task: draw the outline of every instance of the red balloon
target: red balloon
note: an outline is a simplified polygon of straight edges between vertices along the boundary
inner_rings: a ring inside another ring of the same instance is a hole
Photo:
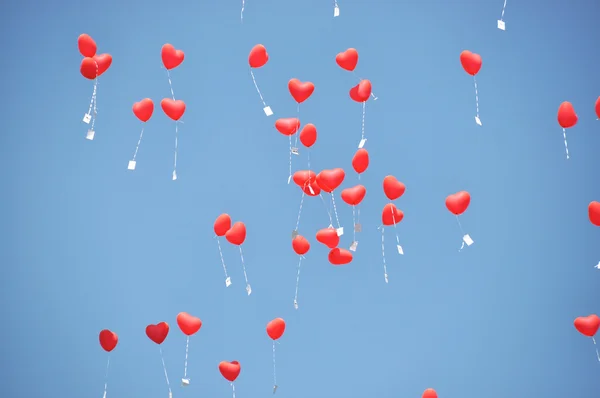
[[[325,228],[318,231],[316,235],[316,240],[331,249],[336,248],[338,245],[340,240],[336,230],[333,228]]]
[[[138,102],[135,102],[132,109],[134,114],[137,118],[143,122],[147,122],[151,117],[153,113],[154,109],[154,103],[150,98],[146,98]]]
[[[82,56],[87,57],[92,57],[96,55],[97,46],[94,40],[87,34],[81,34],[78,38],[78,48]]]
[[[425,390],[422,396],[422,398],[438,398],[438,396],[435,390],[431,388],[429,388]]]
[[[284,333],[286,325],[285,321],[281,318],[275,318],[267,324],[266,330],[269,337],[274,340],[278,340]]]
[[[367,150],[363,148],[357,150],[352,160],[352,165],[355,171],[359,174],[363,173],[367,169],[369,165],[369,155]]]
[[[299,255],[303,255],[307,253],[310,249],[310,244],[308,240],[302,236],[301,235],[297,235],[292,241],[292,246],[294,251]]]
[[[231,219],[229,215],[225,213],[219,215],[216,219],[213,226],[215,234],[220,237],[220,236],[224,236],[231,227]]]
[[[118,338],[117,334],[107,329],[104,329],[99,334],[99,341],[101,346],[106,352],[110,352],[117,346],[118,342]]]
[[[180,312],[177,316],[176,320],[178,325],[180,329],[185,335],[189,336],[193,335],[199,331],[202,325],[200,318],[195,317],[185,312]]]
[[[584,317],[579,317],[575,319],[574,324],[575,328],[583,335],[589,337],[594,337],[600,327],[600,317],[594,314]]]
[[[331,264],[338,266],[347,264],[351,262],[353,258],[352,253],[346,249],[340,248],[333,248],[329,253],[328,258]]]
[[[389,200],[395,200],[401,197],[404,193],[406,188],[404,184],[396,179],[393,175],[389,175],[384,178],[383,183],[383,189],[386,196]]]
[[[296,101],[296,102],[301,103],[308,99],[313,93],[315,88],[314,84],[311,82],[302,82],[296,78],[292,78],[288,84],[288,88],[292,96]]]
[[[251,68],[259,68],[263,66],[268,62],[269,58],[266,48],[261,44],[257,44],[251,49],[248,60]]]
[[[161,56],[163,64],[167,70],[173,69],[180,65],[184,60],[184,52],[181,50],[176,50],[173,45],[167,43],[162,46],[161,52]]]
[[[395,205],[391,203],[389,203],[384,206],[382,213],[382,222],[384,226],[391,226],[397,224],[403,220],[404,214],[401,210],[397,209]]]
[[[243,244],[245,240],[246,236],[246,228],[244,222],[237,222],[226,232],[225,237],[230,243],[238,246]]]
[[[565,101],[559,106],[558,113],[557,117],[559,125],[563,128],[570,128],[576,125],[578,121],[578,117],[574,109],[573,105],[569,102]]]
[[[316,128],[314,124],[309,123],[303,127],[300,133],[300,140],[304,146],[309,147],[310,147],[315,144],[315,143],[317,139],[317,132]]]
[[[299,129],[301,124],[299,118],[281,118],[275,121],[275,125],[276,129],[282,134],[286,136],[290,136],[296,133]]]
[[[175,100],[168,98],[164,98],[161,102],[161,106],[165,114],[171,119],[176,121],[180,119],[184,114],[186,109],[186,105],[184,101],[180,100]]]
[[[235,381],[239,375],[241,370],[241,367],[238,361],[226,362],[228,361],[223,361],[219,363],[219,370],[223,377],[227,380],[231,382]]]
[[[95,55],[94,57],[87,57],[82,60],[80,67],[80,71],[83,76],[88,79],[93,80],[100,76],[107,70],[108,70],[112,63],[112,56],[109,54],[103,54],[99,55]]]
[[[358,54],[357,50],[353,48],[350,48],[345,51],[337,54],[336,57],[336,63],[343,69],[350,71],[354,71],[357,65],[358,61]]]
[[[349,92],[350,98],[357,102],[361,103],[367,101],[371,95],[372,90],[372,86],[370,81],[365,79],[366,80],[361,80],[359,84],[353,87]]]
[[[460,61],[463,68],[470,75],[474,76],[480,71],[482,64],[482,59],[480,55],[471,52],[465,49],[460,55]]]
[[[356,185],[356,186],[342,190],[341,195],[342,200],[348,204],[354,206],[359,205],[364,198],[366,194],[366,188],[362,185]]]
[[[595,111],[598,119],[600,119],[600,98],[599,96],[595,104]]]
[[[321,171],[316,177],[316,181],[320,188],[324,191],[330,193],[341,185],[345,177],[345,173],[343,169],[339,168],[334,169]]]
[[[168,335],[169,331],[169,324],[165,322],[161,322],[155,325],[151,324],[146,327],[146,334],[154,343],[158,344],[162,344]]]
[[[321,188],[320,188],[315,180],[311,180],[311,181],[305,184],[302,188],[302,189],[306,195],[313,197],[320,195],[321,191]]]
[[[292,178],[295,184],[297,184],[300,188],[304,188],[309,182],[312,182],[316,180],[316,175],[313,171],[309,170],[299,170],[293,174],[293,178]]]
[[[594,201],[590,203],[588,207],[588,211],[589,219],[592,224],[596,226],[600,226],[600,202]]]
[[[449,211],[455,215],[460,215],[466,211],[470,203],[471,198],[469,193],[465,191],[460,191],[460,192],[450,195],[446,198],[445,204]]]

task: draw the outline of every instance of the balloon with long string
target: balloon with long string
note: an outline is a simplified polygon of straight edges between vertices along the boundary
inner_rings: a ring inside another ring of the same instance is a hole
[[[337,0],[334,0],[334,18],[339,16],[340,14],[340,9]]]
[[[241,370],[241,366],[238,361],[230,361],[232,362],[225,361],[221,361],[218,366],[220,372],[225,379],[229,381],[232,388],[232,398],[236,398],[235,386],[234,383],[239,375]]]
[[[272,339],[273,367],[273,379],[274,381],[273,392],[274,395],[277,390],[278,386],[276,376],[276,365],[275,346],[278,341],[284,334],[286,325],[285,321],[281,318],[275,318],[267,324],[266,329],[267,335]]]
[[[269,56],[265,47],[261,44],[257,44],[251,49],[248,60],[250,67],[250,73],[253,83],[263,105],[263,110],[266,116],[270,116],[274,114],[270,106],[267,105],[259,88],[257,84],[253,69],[257,69],[262,67],[269,61]]]
[[[341,248],[334,248],[330,250],[328,255],[328,259],[331,264],[335,266],[339,266],[349,264],[354,259],[351,251]]]
[[[362,185],[356,185],[356,186],[342,190],[341,195],[342,200],[349,205],[352,206],[353,222],[353,240],[349,249],[351,251],[356,251],[358,244],[356,237],[357,233],[361,232],[360,215],[360,208],[357,209],[357,206],[361,203],[364,198],[366,194],[366,188]]]
[[[296,78],[291,78],[288,83],[288,88],[290,93],[293,98],[297,103],[297,118],[299,118],[300,112],[300,104],[308,99],[313,94],[315,87],[312,82],[303,82]],[[290,152],[290,172],[291,174],[292,163],[292,159],[291,155],[299,156],[298,141],[299,136],[297,133],[295,136],[295,142],[292,147],[291,135],[289,136]]]
[[[400,198],[405,192],[406,186],[395,177],[391,175],[387,175],[383,180],[383,187],[384,193],[390,202]],[[395,221],[393,224],[394,226],[396,242],[396,247],[398,254],[402,255],[404,254],[402,246],[400,245],[399,238]]]
[[[330,169],[322,170],[316,177],[316,181],[320,188],[324,191],[330,194],[331,201],[333,208],[337,224],[336,230],[339,236],[342,236],[344,233],[344,229],[340,223],[336,205],[335,200],[334,190],[340,186],[344,180],[345,176],[345,171],[341,168],[336,168],[334,169]]]
[[[315,125],[311,123],[307,123],[301,130],[299,136],[301,142],[307,149],[307,157],[308,169],[311,169],[310,149],[316,142],[317,138],[317,130]]]
[[[369,155],[368,151],[364,148],[359,148],[356,152],[352,160],[352,166],[355,171],[358,175],[359,180],[362,173],[366,171],[369,165]]]
[[[167,337],[169,332],[169,324],[165,322],[161,322],[157,324],[151,324],[146,327],[146,334],[149,339],[159,346],[159,350],[162,363],[163,369],[164,374],[169,393],[169,398],[172,398],[172,392],[163,353],[162,350],[161,345]]]
[[[175,100],[168,98],[164,98],[161,102],[161,106],[165,114],[175,122],[175,134],[174,157],[174,162],[172,176],[173,181],[177,180],[177,166],[178,154],[179,124],[183,123],[180,119],[184,114],[186,109],[186,105],[184,101],[180,100]]]
[[[447,196],[445,203],[447,208],[451,213],[455,215],[458,225],[463,236],[462,239],[462,244],[459,250],[460,251],[464,248],[465,244],[470,247],[474,242],[470,235],[464,232],[462,225],[460,221],[459,216],[465,212],[469,206],[471,199],[470,194],[466,191],[461,191],[454,194]]]
[[[504,21],[503,19],[504,17],[507,0],[504,0],[504,2],[502,10],[501,17],[497,22],[497,26],[499,30],[505,31],[506,26]]]
[[[177,316],[176,320],[178,325],[180,329],[186,336],[186,346],[184,368],[184,376],[182,379],[182,385],[186,386],[190,384],[190,380],[187,375],[189,346],[190,336],[195,334],[199,331],[202,325],[202,321],[197,317],[195,317],[185,312],[180,312]]]
[[[226,265],[224,261],[224,258],[220,242],[220,238],[226,235],[227,231],[229,231],[231,227],[232,222],[230,217],[227,213],[223,213],[217,217],[214,223],[213,227],[218,247],[220,257],[225,276],[225,284],[227,288],[232,284],[230,276],[228,274]]]
[[[355,70],[357,66],[359,58],[358,51],[354,48],[349,48],[343,52],[338,53],[335,58],[337,64],[341,68],[352,73],[356,80],[360,82],[364,79],[358,75]],[[379,98],[373,93],[370,94],[374,101]]]
[[[564,144],[566,153],[566,158],[569,159],[569,153],[566,134],[566,129],[573,127],[578,123],[578,117],[573,106],[570,102],[566,101],[559,106],[557,117],[558,123],[562,127],[563,133]]]
[[[299,129],[301,124],[299,118],[281,118],[276,120],[275,125],[276,130],[284,136],[288,136],[289,140],[289,174],[288,178],[287,183],[290,184],[292,177],[292,145],[291,136],[297,133]]]
[[[578,332],[587,337],[591,338],[595,347],[596,353],[596,357],[600,363],[600,354],[594,337],[600,327],[600,318],[595,314],[593,314],[588,316],[575,318],[574,325]]]
[[[305,257],[305,255],[310,249],[310,244],[307,239],[300,235],[296,235],[292,240],[292,247],[295,252],[298,256],[299,260],[297,268],[297,273],[295,291],[294,304],[294,308],[298,310],[298,294],[300,275],[301,265],[302,261]]]
[[[365,126],[366,104],[371,94],[372,87],[370,81],[365,79],[366,80],[362,80],[359,84],[350,89],[349,94],[350,98],[355,101],[362,104],[362,111],[361,134],[361,140],[359,141],[358,148],[363,148],[367,141],[365,130]]]
[[[246,290],[248,297],[252,292],[251,285],[249,284],[246,269],[243,253],[242,246],[246,238],[246,225],[242,222],[237,222],[232,225],[230,229],[226,232],[225,237],[229,243],[238,246],[239,249],[242,267],[246,283]]]
[[[171,93],[172,100],[175,100],[175,97],[171,77],[170,70],[174,69],[180,65],[184,61],[185,55],[183,51],[177,49],[171,44],[167,43],[162,46],[161,51],[161,57],[163,65],[167,72],[168,81]]]
[[[334,227],[329,227],[325,228],[319,230],[316,234],[316,240],[324,245],[330,249],[333,249],[339,246],[340,238],[336,231]]]
[[[431,388],[429,388],[425,390],[422,395],[422,398],[438,398],[437,392],[433,389]]]
[[[298,235],[298,231],[304,202],[305,195],[314,196],[319,195],[321,190],[316,183],[316,175],[313,171],[309,170],[301,170],[294,173],[293,180],[296,185],[301,188],[302,192],[296,223],[295,227],[292,232],[292,238]]]
[[[474,85],[475,91],[476,113],[475,120],[478,125],[482,127],[482,123],[480,118],[479,109],[478,84],[477,83],[476,76],[479,72],[482,66],[482,60],[481,56],[468,50],[463,50],[460,55],[460,61],[463,68],[469,75],[473,76]]]
[[[118,338],[117,334],[107,329],[103,329],[99,334],[99,339],[100,345],[109,355],[107,355],[107,363],[105,373],[104,390],[103,394],[103,398],[107,398],[108,374],[110,365],[110,352],[114,350],[118,343]]]
[[[134,152],[132,160],[129,161],[128,166],[128,170],[135,170],[136,166],[136,159],[143,136],[144,132],[145,124],[152,116],[154,109],[154,103],[150,98],[146,98],[138,102],[134,103],[132,110],[135,116],[143,123],[140,135]]]
[[[385,253],[385,226],[394,226],[396,232],[396,236],[397,242],[399,242],[396,228],[396,224],[402,221],[404,217],[404,213],[400,210],[392,203],[387,203],[384,207],[382,211],[382,224],[379,228],[381,232],[381,245],[383,265],[385,283],[389,282],[387,269],[387,265]]]

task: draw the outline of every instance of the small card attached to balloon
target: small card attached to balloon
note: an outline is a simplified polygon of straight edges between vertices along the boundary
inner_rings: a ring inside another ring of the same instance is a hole
[[[246,287],[247,294],[248,296],[251,295],[252,291],[251,286],[248,284]]]
[[[297,311],[298,308],[298,305],[297,300],[294,300],[294,307]]]
[[[128,165],[127,169],[130,170],[135,170],[136,166],[136,161],[132,160],[131,159],[128,163]]]
[[[177,174],[175,170],[174,170],[172,174],[172,179],[173,181],[177,180],[178,176],[177,178]]]
[[[482,123],[479,117],[480,116],[476,116],[475,118],[476,124],[479,124],[477,125],[482,126]]]
[[[384,277],[386,285],[389,281],[388,278],[388,274],[386,273],[384,273]]]
[[[355,252],[357,250],[358,242],[359,241],[356,241],[352,242],[349,248],[350,251]]]
[[[91,121],[91,115],[88,113],[86,113],[83,118],[83,122],[87,124],[89,124]]]
[[[291,149],[291,153],[295,155],[299,155],[299,149],[296,147],[292,147]]]
[[[310,191],[311,195],[315,195],[315,193],[311,185],[309,185],[308,187],[309,189],[309,193]]]
[[[230,277],[227,277],[225,281],[226,287],[228,287],[232,284],[231,279]]]
[[[401,245],[397,245],[397,250],[400,255],[404,255],[403,249]]]
[[[94,140],[95,135],[95,131],[91,129],[89,129],[86,134],[86,139],[90,140]]]
[[[273,394],[275,394],[277,390],[278,386],[276,385],[274,385],[273,390]]]
[[[474,242],[468,233],[463,236],[463,240],[464,242],[467,246],[471,246]]]
[[[340,14],[340,10],[338,6],[336,5],[334,8],[334,17],[338,17]]]
[[[344,233],[344,228],[342,227],[340,227],[336,229],[336,231],[337,235],[341,237]]]
[[[498,20],[497,23],[498,29],[503,30],[501,31],[505,31],[505,22],[501,20]]]
[[[182,378],[182,386],[188,386],[190,384],[190,380],[185,378]]]
[[[359,142],[358,149],[362,149],[364,146],[367,140],[368,139],[364,138]]]
[[[266,116],[269,117],[267,116],[272,116],[273,114],[273,112],[270,106],[267,106],[263,108],[263,110]]]
[[[362,227],[361,224],[358,223],[354,225],[354,230],[355,232],[359,233],[362,231]]]

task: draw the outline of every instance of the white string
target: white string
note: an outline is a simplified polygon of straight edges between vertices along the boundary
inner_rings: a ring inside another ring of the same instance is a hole
[[[92,132],[94,130],[95,122],[97,115],[97,92],[98,80],[97,76],[94,80],[93,92],[91,98],[90,103],[87,114],[91,116],[91,128]],[[98,66],[96,63],[96,77],[98,73]]]
[[[597,358],[600,363],[600,354],[598,350],[596,342],[594,337],[592,337],[592,340],[594,344],[596,351]]]
[[[241,15],[241,21],[243,24],[243,16],[245,5],[245,0],[242,0],[242,5],[241,12],[240,17]]]
[[[338,227],[339,229],[341,226],[339,220],[339,219],[335,202],[335,200],[334,196],[335,196],[333,192],[330,193],[330,194],[334,211],[335,216]]]
[[[474,77],[474,85],[475,89],[476,107],[476,115],[478,119],[479,117],[479,111],[478,94],[478,89],[475,75]]]
[[[290,183],[292,175],[292,140],[291,135],[288,136],[289,140],[289,169],[288,184]]]
[[[251,76],[255,87],[263,104],[264,107],[268,106],[266,104],[266,103],[258,86],[254,75],[253,72],[252,68],[251,67],[250,72]]]
[[[392,214],[392,218],[394,225],[395,234],[397,245],[400,246],[398,234],[397,229],[397,224],[395,218],[394,209],[395,208],[391,207],[390,208]]]
[[[307,152],[308,164],[308,170],[310,170],[310,148],[307,148]],[[310,183],[309,181],[309,185],[310,187]]]
[[[172,82],[169,69],[166,69],[167,73],[168,79],[169,84],[172,97],[173,100],[175,100],[175,97],[172,85]]]
[[[226,279],[230,277],[228,277],[227,269],[225,264],[223,255],[221,247],[220,242],[219,236],[216,236],[218,247],[219,253],[223,268],[226,278]]]
[[[382,254],[384,273],[384,278],[386,283],[388,283],[388,278],[386,261],[385,254],[384,234],[385,229],[383,225],[378,228],[381,230],[381,244]]]
[[[241,245],[239,247],[241,261],[244,275],[246,283],[246,286],[248,293],[249,296],[251,291],[250,288],[250,284],[249,284],[244,260],[243,253]]]
[[[297,269],[297,274],[295,291],[294,306],[295,309],[298,309],[298,300],[297,302],[298,296],[299,284],[301,265],[303,256],[299,256],[299,261]]]
[[[504,4],[502,10],[502,12],[500,20],[502,21],[505,13],[505,11],[507,0],[504,0]]]
[[[138,140],[132,160],[135,161],[141,142],[143,136],[144,130],[145,127],[143,127],[141,131],[141,133]]]
[[[235,391],[235,387],[233,382],[231,382],[232,390],[232,392],[233,398],[237,397],[236,396]]]
[[[184,369],[184,378],[187,378],[188,357],[189,343],[190,337],[188,336],[187,335],[186,346],[185,358]]]
[[[325,202],[323,197],[321,193],[320,192],[319,197],[320,197],[323,204],[328,214],[330,224],[329,222],[329,226],[332,227],[333,227],[333,223],[332,216],[330,210]]]
[[[274,393],[277,387],[276,368],[275,342],[274,340],[273,342],[272,348],[273,356],[273,371],[274,389]]]
[[[178,127],[179,121],[176,121],[175,138],[174,158],[174,162],[173,177],[175,180],[177,177],[176,171],[177,167],[178,147]]]
[[[569,154],[567,140],[566,134],[566,130],[567,129],[563,128],[563,136],[565,148],[566,154],[566,158],[569,159]]]
[[[465,234],[461,223],[458,215],[455,215],[459,228],[463,237],[465,236]],[[463,249],[465,244],[464,240],[463,238],[461,246],[459,250],[459,252]]]
[[[366,102],[365,100],[362,104],[362,125],[361,140],[364,140],[365,136],[365,122]],[[359,176],[360,178],[360,175]]]
[[[104,389],[103,398],[106,398],[107,394],[108,375],[110,363],[110,356],[108,356],[106,368],[105,374],[105,378]]]
[[[353,242],[356,242],[356,220],[355,211],[355,207],[353,204],[352,208],[353,222]]]
[[[305,195],[304,189],[303,191],[302,189],[301,203],[300,201],[299,211],[297,217],[297,221],[295,229],[295,231],[298,231],[299,227],[300,220],[303,207],[303,202]]]
[[[163,367],[165,377],[169,392],[169,397],[172,397],[172,393],[168,376],[166,367],[162,350],[162,349],[159,345],[159,350]]]

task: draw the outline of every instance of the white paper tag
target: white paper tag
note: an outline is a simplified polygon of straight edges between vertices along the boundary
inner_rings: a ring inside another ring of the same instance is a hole
[[[273,114],[273,112],[270,106],[267,106],[263,108],[263,110],[266,116],[272,116]]]
[[[188,386],[190,384],[190,380],[185,378],[182,378],[182,386]]]
[[[355,242],[352,242],[349,248],[350,251],[355,252],[356,250],[358,245],[358,241],[353,241]]]
[[[364,138],[359,142],[358,149],[362,149],[364,146],[367,140],[368,139]]]
[[[362,227],[360,223],[359,225],[358,223],[354,225],[354,231],[358,233],[362,231]]]
[[[299,234],[297,230],[293,230],[292,235],[292,239],[296,238]]]
[[[387,284],[389,282],[388,279],[388,275],[386,272],[384,275],[385,283]]]
[[[342,236],[344,233],[344,228],[342,227],[340,227],[336,229],[336,232],[338,236]]]
[[[463,240],[464,242],[467,246],[471,246],[474,242],[470,236],[468,235],[470,234],[466,234],[463,236]]]
[[[175,170],[174,170],[172,175],[172,179],[173,181],[177,180],[177,174]]]
[[[288,178],[287,183],[289,185],[291,181],[292,177],[291,174]]]
[[[340,10],[338,6],[335,6],[334,9],[334,17],[338,17],[340,14]]]
[[[401,245],[397,245],[397,250],[400,255],[404,255],[403,249]]]
[[[479,117],[477,115],[475,118],[476,124],[479,124],[477,125],[482,126],[482,123]]]
[[[135,170],[136,166],[136,161],[132,160],[131,159],[128,163],[128,170]]]
[[[84,119],[82,119],[84,123],[89,124],[91,120],[91,115],[87,113],[86,113],[83,118]]]
[[[505,22],[501,20],[498,20],[497,23],[498,29],[505,31]]]
[[[252,291],[251,286],[248,284],[246,287],[247,294],[248,296],[251,295]]]
[[[593,268],[595,268],[600,270],[600,262]]]
[[[276,385],[274,385],[273,390],[273,394],[275,394],[277,390],[278,386]]]
[[[94,140],[95,135],[95,131],[91,129],[89,129],[86,134],[86,139],[90,140]]]
[[[291,153],[295,155],[299,155],[299,151],[298,148],[294,147],[291,148]]]
[[[225,281],[226,287],[228,287],[232,284],[231,279],[230,277],[227,277]]]
[[[309,189],[309,193],[310,191],[311,195],[315,195],[315,193],[311,185],[309,185],[308,187]]]
[[[294,300],[294,307],[297,311],[298,308],[298,305],[297,300]]]

